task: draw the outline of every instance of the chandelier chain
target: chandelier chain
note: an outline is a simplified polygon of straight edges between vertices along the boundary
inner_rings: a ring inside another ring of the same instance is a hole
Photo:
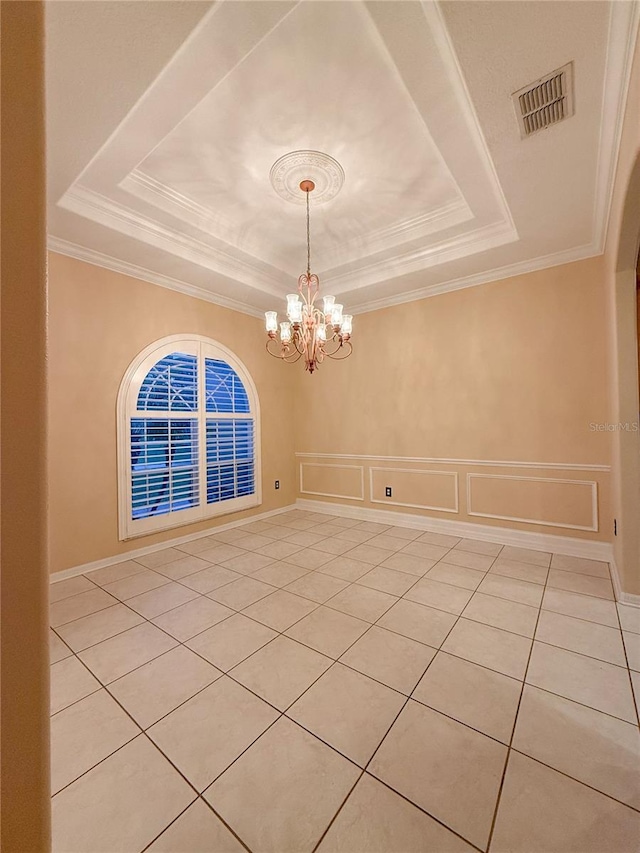
[[[322,310],[316,305],[319,289],[319,280],[317,275],[311,273],[310,226],[310,203],[309,194],[315,187],[314,181],[307,179],[300,183],[300,189],[306,193],[307,271],[298,277],[298,293],[287,294],[287,320],[280,323],[280,336],[278,340],[278,319],[276,311],[265,311],[267,338],[266,348],[269,354],[291,364],[303,357],[306,369],[310,374],[327,358],[342,360],[351,354],[352,315],[343,315],[343,305],[335,302],[334,296],[325,296]]]
[[[310,276],[310,221],[309,198],[309,188],[306,191],[306,208],[307,230],[307,276]]]

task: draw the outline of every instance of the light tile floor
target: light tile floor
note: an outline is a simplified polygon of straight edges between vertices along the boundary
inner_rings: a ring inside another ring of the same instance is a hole
[[[295,510],[52,585],[51,601],[53,846],[56,853],[250,851],[261,853],[458,853],[475,850],[499,853],[637,853],[640,849],[640,741],[637,706],[640,688],[640,609],[615,604],[608,566],[604,563]]]

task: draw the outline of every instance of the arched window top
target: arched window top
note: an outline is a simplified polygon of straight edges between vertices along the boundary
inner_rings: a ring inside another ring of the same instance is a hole
[[[250,412],[250,406],[247,392],[237,373],[227,362],[212,358],[205,358],[205,386],[206,412],[223,412],[246,413]]]
[[[120,538],[124,539],[256,506],[261,503],[259,402],[254,382],[245,365],[223,345],[199,335],[166,337],[151,344],[134,359],[123,377],[118,398],[119,508]]]
[[[165,411],[196,411],[198,407],[197,356],[179,352],[173,352],[163,357],[153,365],[144,378],[138,395],[137,406],[138,411],[160,410]]]

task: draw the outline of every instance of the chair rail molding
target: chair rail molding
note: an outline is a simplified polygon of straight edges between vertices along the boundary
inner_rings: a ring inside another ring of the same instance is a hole
[[[508,467],[519,468],[576,471],[592,471],[611,472],[611,465],[596,463],[528,461],[504,460],[470,459],[437,457],[419,457],[336,453],[300,451],[295,453],[296,458],[323,459],[368,460],[384,462],[439,464],[466,466]]]

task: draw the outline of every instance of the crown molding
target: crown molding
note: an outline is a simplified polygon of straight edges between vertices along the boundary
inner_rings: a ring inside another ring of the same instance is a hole
[[[424,248],[403,253],[362,266],[350,266],[346,271],[332,276],[330,269],[323,272],[323,282],[339,295],[344,294],[352,299],[358,290],[367,286],[408,274],[422,271],[430,267],[447,263],[474,254],[478,254],[517,240],[519,235],[509,222],[498,221],[444,240]],[[345,284],[352,283],[355,278],[358,282],[357,288],[349,289]]]
[[[472,219],[473,215],[466,201],[462,197],[453,201],[431,210],[424,214],[405,220],[401,220],[394,224],[370,233],[368,238],[369,247],[373,247],[369,255],[424,237],[431,233],[459,225]],[[358,237],[337,245],[336,251],[342,250],[348,246],[361,246],[361,242]]]
[[[167,213],[181,222],[191,226],[231,247],[233,238],[233,231],[228,222],[224,220],[212,209],[200,204],[195,200],[138,169],[134,169],[120,181],[118,187],[146,203]],[[284,276],[289,274],[270,261],[259,260],[258,247],[245,244],[244,255],[255,259],[256,265],[263,263],[274,267]],[[163,227],[178,240],[183,239],[184,234],[175,228]]]
[[[213,233],[218,240],[229,242],[232,238],[232,229],[227,222],[222,222],[216,212],[136,168],[119,183],[120,188],[174,216],[181,221],[207,233]],[[360,255],[363,260],[379,252],[392,250],[412,241],[422,239],[435,232],[458,226],[473,219],[473,214],[461,194],[460,197],[418,216],[403,220],[371,233],[367,237],[366,255]],[[322,276],[329,276],[332,268],[354,263],[347,255],[349,251],[362,250],[362,239],[349,239],[333,247],[324,255],[327,262]],[[276,268],[285,276],[294,275],[285,269],[283,260],[274,256],[268,258],[268,248],[255,246],[245,246],[244,251],[258,259],[262,254],[262,262]],[[180,232],[171,229],[179,240]],[[401,262],[404,255],[400,252],[397,259]]]
[[[609,223],[614,184],[628,94],[630,75],[640,24],[640,1],[612,2],[607,43],[591,243],[436,283],[379,299],[367,299],[360,289],[491,249],[518,238],[496,171],[439,4],[424,1],[420,3],[457,92],[457,98],[503,219],[423,248],[402,253],[400,245],[394,257],[361,259],[364,265],[350,264],[323,270],[323,284],[348,298],[354,315],[369,312],[593,257],[603,253]],[[152,220],[114,200],[76,183],[61,200],[61,206],[114,230],[279,299],[287,292],[289,274],[221,241],[221,248]],[[239,301],[209,292],[203,288],[53,236],[49,244],[52,250],[256,317],[262,312]],[[462,206],[454,202],[430,213],[383,230],[372,237],[387,242],[384,251],[389,252],[394,241],[410,242],[421,228],[433,232],[449,226],[448,217],[464,217]],[[195,219],[206,209],[196,210],[188,198],[180,198],[168,187],[170,202]],[[153,192],[163,191],[163,185],[153,187]],[[135,168],[129,177],[139,174]]]
[[[227,244],[228,251],[223,251],[190,235],[179,232],[144,216],[120,203],[84,186],[74,185],[59,202],[60,207],[130,237],[167,252],[202,267],[226,276],[277,298],[281,298],[287,288],[287,276],[280,271],[243,253],[232,254],[233,248]]]
[[[233,248],[227,243],[228,251],[222,251],[201,240],[148,218],[120,203],[86,187],[76,185],[65,194],[58,204],[63,208],[126,235],[203,267],[241,282],[278,299],[282,297],[287,288],[289,277],[286,272],[238,250],[237,255],[232,254]],[[345,291],[340,282],[351,282],[356,275],[360,287],[450,261],[471,254],[479,253],[519,239],[509,217],[508,221],[502,220],[449,238],[421,249],[396,254],[368,264],[358,265],[334,277],[329,269],[322,273],[324,282],[340,293]],[[419,218],[418,227],[428,227],[429,216]],[[431,215],[436,221],[439,215],[451,216],[451,210],[443,214],[438,210]],[[168,202],[172,201],[171,191],[168,187],[163,197]],[[464,215],[465,204],[452,215]],[[409,230],[416,229],[416,221],[406,223]],[[154,181],[156,193],[161,185]]]
[[[109,143],[58,203],[60,207],[148,245],[212,270],[280,299],[288,290],[291,273],[283,269],[283,263],[268,256],[273,249],[260,250],[258,246],[236,247],[234,236],[216,211],[211,210],[144,171],[140,166],[145,158],[132,158],[131,148],[139,144],[139,135],[133,134],[129,146],[125,145],[128,119],[110,137]],[[488,208],[479,215],[468,203],[458,180],[451,176],[457,191],[447,202],[436,208],[370,233],[363,253],[360,239],[345,241],[343,245],[335,246],[320,272],[329,281],[348,287],[356,275],[361,287],[489,249],[518,238],[508,206],[440,10],[430,3],[424,7],[425,19],[439,54],[444,74],[449,81],[463,115],[464,139],[468,139],[474,164],[473,182],[481,181]],[[451,229],[463,231],[442,240],[437,238]],[[420,246],[430,235],[436,237],[436,245]],[[172,218],[155,218],[154,207]],[[190,225],[192,233],[184,234],[179,223]],[[114,192],[104,190],[110,179],[114,181]],[[160,138],[167,129],[158,117]],[[134,199],[145,204],[135,210]],[[154,138],[156,148],[162,140]],[[205,24],[197,31],[203,35]]]
[[[141,280],[232,310],[257,318],[263,319],[263,312],[246,304],[211,292],[197,286],[122,260],[89,248],[49,235],[47,245],[49,250],[90,264]]]
[[[360,314],[383,309],[458,290],[497,281],[594,257],[602,254],[601,248],[593,244],[585,245],[500,267],[493,268],[476,274],[438,283],[414,290],[375,300],[367,301],[350,305],[351,314]]]
[[[440,283],[409,292],[350,306],[352,314],[361,314],[396,306],[457,290],[475,286],[586,259],[601,254],[596,247],[590,245],[494,269],[460,279]],[[52,251],[107,269],[161,286],[263,320],[263,312],[247,304],[225,297],[184,281],[179,280],[63,239],[50,235],[48,239],[48,248]]]

